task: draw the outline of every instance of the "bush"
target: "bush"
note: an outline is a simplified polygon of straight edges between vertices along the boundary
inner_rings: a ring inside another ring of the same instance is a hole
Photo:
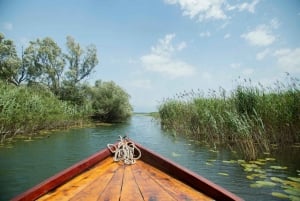
[[[117,85],[112,81],[106,82],[97,81],[92,89],[91,95],[91,99],[93,111],[93,119],[100,121],[107,122],[121,122],[127,120],[131,115],[133,110],[129,102],[130,97],[122,88]]]

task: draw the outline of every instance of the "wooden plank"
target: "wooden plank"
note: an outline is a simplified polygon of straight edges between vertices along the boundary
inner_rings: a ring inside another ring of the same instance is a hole
[[[213,199],[202,193],[196,190],[176,179],[153,167],[141,161],[138,161],[137,166],[140,166],[140,168],[149,173],[152,179],[156,181],[163,189],[178,200],[189,200],[208,201],[212,201]]]
[[[233,201],[243,201],[243,199],[214,183],[203,177],[177,164],[168,159],[163,157],[148,149],[136,143],[135,145],[141,150],[142,154],[141,160],[142,160],[151,165],[157,168],[192,187],[201,192],[203,192],[210,197],[216,200]]]
[[[124,173],[123,183],[122,188],[121,196],[120,197],[120,201],[138,201],[143,200],[143,198],[140,191],[135,179],[135,178],[132,172],[132,168],[137,164],[134,165],[126,166]],[[142,161],[138,161],[138,163],[140,162]]]
[[[123,182],[124,168],[123,164],[122,166],[118,166],[120,167],[115,171],[113,176],[104,189],[104,190],[97,199],[99,201],[107,200],[112,201],[119,201],[120,199],[121,190]]]
[[[72,197],[73,198],[69,200],[71,201],[95,201],[104,190],[105,192],[105,190],[107,186],[115,175],[116,171],[119,171],[119,169],[122,169],[117,163],[112,170],[108,171],[107,171],[103,174],[99,175],[98,178],[91,183],[87,186],[81,191]]]
[[[164,190],[162,186],[159,185],[156,181],[152,179],[148,173],[139,166],[136,163],[132,169],[132,171],[136,182],[139,187],[141,193],[144,199],[145,200],[149,200],[153,201],[164,200],[168,201],[177,200]]]
[[[54,190],[54,191],[47,194],[38,199],[38,201],[53,200],[68,200],[75,196],[81,196],[77,195],[77,194],[87,188],[88,190],[91,185],[91,184],[99,182],[100,184],[101,185],[96,184],[99,188],[102,184],[104,184],[104,178],[101,176],[105,177],[106,175],[110,176],[109,173],[114,171],[114,170],[118,168],[117,164],[113,162],[112,158],[107,158],[93,168],[79,175],[63,185]],[[98,181],[101,180],[100,182]]]

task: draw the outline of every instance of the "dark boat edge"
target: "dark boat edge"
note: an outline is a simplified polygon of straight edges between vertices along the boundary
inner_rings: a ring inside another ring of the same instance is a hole
[[[141,160],[159,169],[177,179],[183,182],[197,190],[202,192],[216,200],[233,201],[242,201],[243,199],[205,178],[185,168],[158,154],[153,151],[146,148],[139,144],[135,143],[137,147],[141,150],[142,155]],[[89,169],[101,161],[112,155],[110,151],[106,148],[81,161],[51,177],[30,189],[22,193],[11,199],[13,201],[17,201],[34,200],[49,192],[57,187],[61,185],[83,172]]]

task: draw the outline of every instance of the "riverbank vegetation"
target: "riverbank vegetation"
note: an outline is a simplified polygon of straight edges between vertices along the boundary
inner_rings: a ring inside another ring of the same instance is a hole
[[[163,101],[159,107],[159,111],[162,127],[190,137],[197,140],[207,142],[215,147],[219,145],[227,145],[232,149],[236,149],[243,154],[246,159],[255,159],[260,153],[268,153],[272,150],[272,146],[285,146],[300,142],[300,80],[288,75],[283,83],[278,81],[271,87],[266,87],[261,84],[256,85],[252,84],[250,80],[239,81],[236,88],[232,91],[228,92],[222,88],[217,91],[211,91],[206,95],[200,91],[185,92]]]
[[[5,39],[4,35],[0,33],[0,142],[2,143],[6,139],[14,136],[18,134],[31,135],[39,130],[73,126],[86,122],[92,119],[97,121],[106,122],[121,122],[126,120],[132,114],[132,108],[129,102],[130,96],[119,86],[112,81],[105,82],[98,79],[93,86],[84,81],[93,73],[94,68],[98,64],[97,51],[94,45],[90,45],[83,49],[72,37],[68,36],[66,40],[66,52],[64,53],[54,40],[49,37],[32,41],[29,44],[22,52],[21,58],[18,55],[13,40]]]
[[[17,87],[7,84],[1,83],[0,88],[0,121],[1,125],[0,129],[1,137],[1,142],[2,144],[7,137],[13,137],[16,135],[23,134],[27,135],[32,134],[40,130],[59,128],[66,128],[83,122],[86,116],[91,112],[90,108],[76,106],[64,101],[59,100],[52,92],[39,86],[33,87],[29,87],[23,86]]]

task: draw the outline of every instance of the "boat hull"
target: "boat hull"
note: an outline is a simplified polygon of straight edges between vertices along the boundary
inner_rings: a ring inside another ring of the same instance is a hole
[[[67,198],[67,200],[88,200],[86,195],[92,196],[93,200],[131,200],[130,197],[137,201],[139,195],[142,200],[172,200],[171,198],[182,200],[244,200],[239,197],[199,175],[146,148],[139,144],[135,145],[141,150],[142,156],[135,165],[125,165],[120,162],[119,163],[113,162],[111,153],[107,148],[97,153],[57,174],[25,192],[12,199],[13,201],[22,200],[49,200]],[[98,167],[97,174],[88,172]],[[102,196],[94,197],[91,192]],[[92,185],[97,185],[98,192],[94,192],[96,188]],[[104,185],[102,190],[99,185]],[[92,178],[91,174],[95,175],[95,178]],[[81,175],[81,179],[75,178]],[[75,185],[79,189],[74,189]],[[90,178],[91,183],[88,183]],[[130,178],[128,175],[132,175]],[[95,183],[97,180],[99,183]],[[66,196],[71,195],[71,197]]]

